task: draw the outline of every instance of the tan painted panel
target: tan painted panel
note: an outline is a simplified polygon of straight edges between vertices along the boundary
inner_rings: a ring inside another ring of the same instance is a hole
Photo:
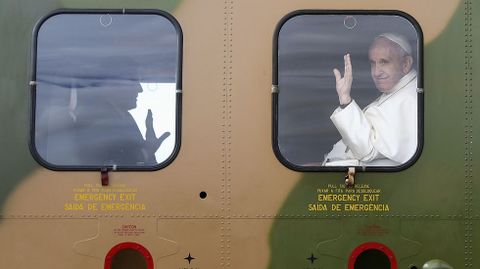
[[[222,105],[223,91],[223,69],[224,63],[223,54],[224,46],[223,23],[224,17],[222,1],[186,1],[174,15],[182,27],[184,39],[183,76],[182,144],[179,154],[172,164],[161,170],[154,172],[110,172],[110,182],[113,187],[120,186],[138,189],[136,201],[146,205],[146,210],[138,211],[63,211],[65,203],[73,202],[74,188],[82,188],[86,183],[95,186],[100,184],[100,173],[88,172],[56,172],[41,168],[34,172],[19,185],[8,201],[4,211],[4,215],[41,214],[72,214],[76,216],[88,214],[128,214],[197,215],[217,215],[221,202],[222,170],[223,152],[222,135],[224,121]],[[202,191],[208,192],[207,200],[201,201],[198,194]]]
[[[411,15],[420,23],[425,35],[425,42],[428,43],[438,36],[448,23],[453,14],[462,2],[459,0],[429,0],[417,1],[413,0],[395,1],[367,0],[360,1],[354,0],[349,0],[337,1],[333,0],[315,1],[304,0],[294,1],[260,1],[247,0],[245,1],[234,1],[235,11],[234,18],[236,31],[246,31],[239,23],[245,20],[249,22],[250,26],[254,25],[256,26],[263,25],[269,21],[269,18],[278,21],[285,15],[296,10],[309,9],[332,10],[397,10],[405,12]],[[250,14],[250,16],[244,16],[245,13]],[[436,12],[431,12],[433,7]],[[257,28],[248,28],[251,30]],[[235,40],[243,40],[238,38]]]
[[[182,144],[179,156],[169,167],[156,172],[134,173],[111,173],[111,183],[138,188],[138,197],[148,208],[140,214],[215,215],[221,211],[223,199],[233,198],[231,212],[238,214],[265,214],[276,212],[288,192],[301,174],[286,169],[276,160],[271,149],[271,113],[270,102],[272,36],[276,25],[283,16],[293,10],[305,9],[398,9],[411,14],[419,21],[424,32],[426,41],[432,40],[444,27],[455,10],[458,1],[421,1],[401,1],[393,3],[378,1],[324,1],[320,2],[304,1],[295,1],[280,3],[272,1],[239,1],[229,5],[230,14],[225,14],[224,1],[185,1],[175,13],[184,33]],[[100,181],[99,173],[71,172],[54,172],[41,168],[35,172],[20,185],[12,195],[4,211],[5,215],[30,214],[65,214],[124,213],[120,212],[65,212],[64,205],[72,200],[73,190],[86,184],[97,185]],[[232,163],[229,179],[232,183],[223,197],[224,161]],[[199,191],[206,191],[209,197],[204,201],[198,200]],[[435,5],[439,10],[433,14],[424,7]],[[232,79],[233,85],[228,88],[223,84],[225,78]],[[225,75],[223,71],[231,66],[231,75]],[[226,155],[225,142],[231,144]],[[231,29],[224,30],[227,22]],[[231,95],[227,101],[227,93]],[[231,139],[225,138],[226,133]]]
[[[290,190],[302,174],[285,168],[275,157],[271,145],[271,117],[272,51],[273,35],[278,22],[287,14],[295,10],[306,9],[394,10],[400,10],[413,16],[420,24],[423,30],[426,44],[434,39],[444,28],[455,11],[459,1],[397,1],[393,2],[379,1],[290,1],[280,4],[276,1],[261,1],[245,0],[234,3],[232,42],[233,66],[233,102],[231,106],[232,113],[231,186],[231,211],[241,215],[256,216],[276,214]],[[434,13],[429,11],[428,6],[435,6],[440,9]],[[343,182],[340,177],[338,183]]]
[[[135,242],[139,243],[147,249],[153,257],[159,259],[174,254],[178,252],[178,244],[171,235],[167,235],[164,230],[158,230],[157,224],[160,220],[153,217],[145,218],[111,217],[113,218],[104,218],[99,220],[98,229],[95,235],[80,239],[74,242],[73,247],[77,254],[100,259],[105,259],[107,253],[115,246],[121,243],[128,242]]]
[[[158,233],[170,238],[174,238],[178,245],[178,250],[175,254],[167,256],[157,260],[155,268],[221,268],[223,253],[223,236],[225,233],[225,221],[216,219],[162,219],[158,221]],[[185,259],[190,254],[194,259],[190,263]]]
[[[132,218],[86,219],[55,219],[51,218],[37,219],[24,218],[26,219],[4,219],[0,228],[0,235],[5,242],[9,242],[8,247],[2,250],[1,268],[103,268],[105,258],[110,249],[118,244],[126,242],[137,242],[146,248],[154,258],[155,268],[179,268],[187,266],[188,262],[184,259],[190,253],[196,259],[192,261],[192,266],[211,268],[218,267],[221,254],[219,248],[222,238],[222,222],[214,219],[182,219]]]
[[[2,219],[0,227],[0,236],[3,242],[9,242],[6,244],[2,244],[0,264],[0,268],[102,268],[103,264],[103,260],[90,258],[76,254],[73,248],[73,244],[75,241],[85,237],[94,236],[97,230],[98,220],[92,219]]]
[[[275,240],[270,236],[264,235],[271,235],[269,226],[273,223],[273,219],[264,218],[260,219],[231,219],[231,243],[229,247],[231,255],[229,255],[232,264],[237,268],[274,268],[283,261],[272,261],[271,248],[272,241],[281,242],[280,248],[283,249],[283,255],[286,259],[295,260],[295,264],[304,264],[304,268],[310,268],[311,265],[306,258],[313,254],[318,257],[317,244],[323,241],[334,238],[339,236],[341,231],[340,226],[340,221],[336,220],[316,219],[289,219],[275,220],[276,225],[282,225],[291,226],[292,229],[291,234],[284,234],[284,238],[279,238]],[[306,227],[322,227],[322,229],[318,229],[316,233],[307,235],[313,240],[303,245],[292,245],[290,241],[292,237],[299,236],[306,236],[297,230],[299,223]],[[289,268],[285,264],[283,268]],[[276,253],[278,258],[279,253]],[[319,266],[318,261],[316,266]],[[276,236],[283,236],[278,234]]]
[[[275,215],[302,174],[285,168],[275,157],[271,145],[271,103],[272,41],[274,29],[281,18],[291,11],[301,9],[395,9],[407,12],[418,20],[424,32],[426,43],[431,42],[443,29],[459,4],[459,0],[394,1],[306,1],[252,1],[186,0],[174,14],[182,27],[184,36],[183,75],[182,146],[177,159],[167,168],[154,172],[111,173],[111,187],[136,188],[135,202],[146,205],[146,209],[138,211],[113,211],[65,210],[65,204],[71,202],[78,189],[86,188],[85,183],[95,189],[100,182],[100,174],[91,172],[54,172],[40,167],[19,184],[6,203],[2,215],[25,219],[1,219],[0,238],[13,244],[1,248],[0,268],[100,268],[103,264],[102,256],[111,247],[125,240],[137,240],[153,251],[158,268],[180,268],[186,265],[185,257],[190,253],[197,259],[192,262],[194,268],[219,268],[228,264],[233,268],[266,268],[269,261],[269,237],[273,218],[255,219],[223,220],[224,215],[259,217]],[[135,238],[115,235],[115,229],[125,224],[145,228],[145,233]],[[207,199],[201,200],[197,194],[201,191],[207,191]],[[81,217],[91,217],[99,219],[81,219]],[[52,216],[66,219],[47,218]]]

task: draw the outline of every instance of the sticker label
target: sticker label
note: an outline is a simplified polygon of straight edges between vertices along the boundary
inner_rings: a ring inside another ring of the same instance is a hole
[[[108,187],[103,187],[99,184],[83,184],[85,185],[73,189],[72,200],[64,203],[64,211],[83,211],[94,212],[99,211],[103,212],[126,211],[146,211],[146,204],[138,202],[138,189],[129,187],[124,184],[113,184]]]
[[[124,224],[119,227],[114,229],[113,232],[115,235],[120,236],[139,236],[145,234],[145,232],[144,228],[140,228],[136,226],[138,225],[128,224]]]
[[[310,212],[322,211],[331,212],[386,212],[390,211],[390,207],[388,203],[382,203],[382,193],[381,189],[371,187],[370,184],[360,184],[356,185],[352,188],[348,188],[344,185],[328,184],[326,188],[319,188],[316,190],[315,203],[311,203],[307,204],[307,210]]]
[[[377,224],[370,224],[372,225],[367,225],[358,229],[358,233],[359,235],[368,236],[384,236],[390,234],[390,231],[387,229]]]

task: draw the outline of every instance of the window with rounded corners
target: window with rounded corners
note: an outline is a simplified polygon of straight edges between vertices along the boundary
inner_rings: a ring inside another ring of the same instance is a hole
[[[180,145],[181,111],[181,92],[182,34],[180,26],[172,16],[162,11],[153,10],[58,10],[40,20],[34,29],[31,89],[32,98],[31,133],[30,149],[36,160],[45,167],[55,170],[157,170],[170,164],[178,153]]]
[[[423,36],[419,24],[409,15],[399,11],[332,11],[300,10],[288,14],[278,24],[274,37],[272,103],[273,150],[278,159],[288,168],[298,171],[346,171],[350,166],[362,171],[398,171],[408,168],[419,158],[423,145]]]

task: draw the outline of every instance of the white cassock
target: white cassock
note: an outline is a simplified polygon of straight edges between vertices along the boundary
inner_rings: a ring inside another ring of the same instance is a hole
[[[353,99],[344,109],[339,107],[334,111],[330,118],[340,134],[342,138],[325,157],[324,166],[397,166],[406,162],[413,157],[417,148],[417,74],[413,70],[406,75],[388,92],[384,93],[362,111]]]

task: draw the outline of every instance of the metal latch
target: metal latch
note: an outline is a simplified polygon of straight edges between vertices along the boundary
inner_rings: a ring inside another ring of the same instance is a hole
[[[347,175],[345,177],[345,185],[348,187],[353,187],[355,184],[355,169],[354,167],[350,167],[349,166]]]
[[[102,186],[108,186],[109,184],[109,179],[108,168],[106,167],[102,167],[100,173],[101,171],[101,180]]]

